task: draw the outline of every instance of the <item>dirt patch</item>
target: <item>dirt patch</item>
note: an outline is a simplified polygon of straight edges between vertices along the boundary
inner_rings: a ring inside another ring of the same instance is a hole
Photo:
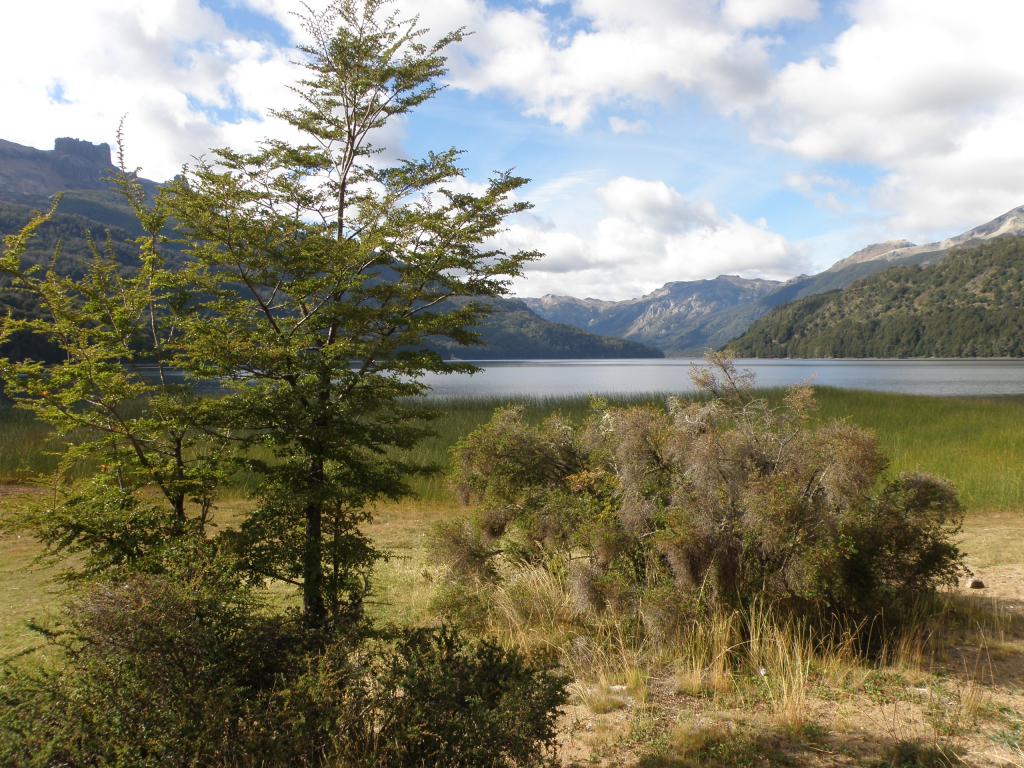
[[[1017,610],[1024,610],[1024,565],[1016,564],[1009,565],[992,565],[987,567],[975,569],[975,576],[983,581],[985,588],[980,590],[963,590],[970,592],[975,592],[982,596],[1000,599]]]

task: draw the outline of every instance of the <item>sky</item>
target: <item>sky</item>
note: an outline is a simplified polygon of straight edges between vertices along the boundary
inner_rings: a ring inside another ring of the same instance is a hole
[[[452,52],[446,90],[386,133],[389,155],[409,158],[454,146],[462,149],[469,185],[482,184],[492,171],[510,169],[532,180],[520,195],[536,207],[511,221],[499,240],[504,247],[538,249],[547,255],[514,284],[517,295],[563,294],[613,299],[636,297],[671,281],[702,279],[728,274],[779,279],[821,270],[869,243],[901,238],[925,243],[958,233],[1024,203],[1024,70],[1019,55],[1024,3],[1015,0],[398,0],[396,7],[436,33],[462,27],[474,33]],[[246,148],[281,131],[267,111],[286,102],[297,74],[293,47],[301,38],[297,0],[36,0],[0,8],[0,138],[47,149],[58,135],[112,143],[121,115],[126,115],[128,162],[153,179],[168,179],[189,159],[219,145]]]

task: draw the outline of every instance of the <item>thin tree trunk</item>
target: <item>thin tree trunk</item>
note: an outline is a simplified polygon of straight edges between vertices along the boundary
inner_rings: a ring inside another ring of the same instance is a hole
[[[185,508],[185,496],[179,493],[174,495],[172,502],[174,517],[173,535],[180,536],[185,533],[187,522]]]
[[[312,628],[320,628],[324,626],[326,619],[322,565],[322,524],[323,504],[321,499],[317,498],[305,506],[305,536],[303,556],[303,608],[305,623]],[[324,468],[322,459],[318,457],[310,460],[309,471],[310,488],[319,496],[324,479]]]

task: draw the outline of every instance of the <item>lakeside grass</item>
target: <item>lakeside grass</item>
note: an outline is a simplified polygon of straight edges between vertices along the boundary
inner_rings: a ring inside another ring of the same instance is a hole
[[[944,477],[955,485],[967,509],[1005,509],[1024,510],[1024,396],[980,398],[915,396],[817,387],[817,420],[849,418],[853,423],[875,431],[892,472],[921,471]],[[412,454],[418,460],[448,466],[448,452],[458,439],[488,420],[496,407],[517,404],[524,407],[527,420],[539,420],[556,411],[573,420],[583,419],[591,409],[587,397],[568,398],[502,398],[448,400],[437,403],[443,414],[434,424],[437,435],[422,442]],[[415,486],[420,497],[433,503],[451,498],[442,476],[417,480]],[[614,405],[663,403],[667,395],[648,395],[607,399]],[[763,395],[771,399],[781,398],[782,390],[764,390]]]
[[[894,471],[921,470],[945,476],[958,486],[969,511],[962,541],[971,567],[978,569],[990,588],[983,595],[964,593],[941,631],[942,655],[915,647],[898,650],[890,661],[874,665],[804,647],[799,640],[766,628],[777,652],[763,668],[745,662],[730,669],[707,661],[724,659],[736,643],[725,631],[707,636],[708,647],[681,648],[677,658],[651,657],[645,649],[611,643],[600,656],[566,667],[573,677],[573,701],[564,720],[563,764],[651,766],[864,765],[885,766],[1024,765],[1024,626],[1020,620],[1024,591],[1024,398],[938,398],[818,389],[818,419],[845,418],[875,431]],[[376,567],[368,608],[375,619],[419,626],[438,621],[430,602],[445,574],[430,558],[426,544],[433,523],[463,513],[441,476],[416,481],[419,498],[381,505],[366,532],[393,556]],[[0,537],[0,659],[45,646],[27,622],[49,623],[61,600],[54,567],[32,564],[40,546],[28,538]],[[532,421],[557,411],[574,420],[585,418],[590,406],[585,398],[438,400],[437,434],[419,445],[413,457],[445,466],[452,444],[489,418],[496,406],[519,403]],[[9,485],[0,491],[0,511],[25,501],[17,486],[54,462],[45,452],[46,429],[26,415],[0,410],[0,474]],[[523,597],[510,603],[508,634],[522,642],[549,641],[548,628],[530,626],[514,610],[525,598],[531,606],[560,596],[525,583]],[[229,525],[249,508],[241,485],[229,489],[217,515],[220,525]],[[663,402],[663,395],[611,399],[616,404]],[[292,589],[273,590],[284,602],[295,601]]]
[[[893,472],[920,471],[944,477],[955,485],[967,509],[1024,509],[1024,396],[978,398],[916,396],[817,387],[818,419],[849,418],[853,423],[875,431]],[[528,420],[539,420],[556,411],[575,421],[584,419],[591,407],[587,397],[440,399],[430,402],[441,414],[431,423],[436,435],[422,441],[409,455],[416,461],[447,468],[450,448],[463,436],[487,421],[497,407],[515,404],[523,406]],[[0,405],[0,485],[21,484],[54,469],[56,461],[48,427],[36,421],[30,413]],[[417,478],[412,482],[418,498],[430,503],[450,502],[451,496],[442,472],[432,477]],[[667,395],[653,394],[606,398],[614,405],[663,403]],[[240,476],[229,492],[244,493],[250,480]],[[763,395],[771,399],[780,398],[783,390],[764,390]]]

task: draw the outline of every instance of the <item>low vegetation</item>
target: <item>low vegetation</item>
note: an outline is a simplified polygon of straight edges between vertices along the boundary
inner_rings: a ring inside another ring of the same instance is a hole
[[[489,641],[467,642],[453,629],[412,629],[378,633],[370,642],[358,631],[324,638],[311,636],[292,615],[259,610],[259,594],[239,583],[231,564],[202,547],[183,554],[162,575],[137,575],[119,583],[96,583],[72,603],[62,642],[66,662],[60,670],[8,671],[0,681],[0,764],[21,766],[316,765],[424,765],[496,766],[540,764],[554,735],[556,709],[563,699],[564,682],[544,664]]]
[[[509,570],[499,585],[488,586],[489,611],[478,616],[476,633],[525,654],[554,651],[570,685],[571,699],[558,725],[561,760],[583,764],[636,765],[1012,765],[1021,762],[1021,661],[1024,657],[1024,631],[1014,607],[1024,594],[1014,576],[1024,565],[1020,518],[1024,495],[1012,468],[1024,460],[1021,402],[1014,399],[921,398],[819,389],[812,425],[840,416],[875,433],[883,454],[893,457],[887,478],[909,469],[946,470],[968,507],[962,541],[968,564],[985,578],[988,589],[976,594],[942,591],[929,611],[922,611],[870,659],[858,653],[849,633],[814,639],[800,621],[773,621],[760,602],[747,611],[716,614],[715,620],[694,624],[686,642],[663,648],[611,621],[600,622],[585,616],[561,581],[540,567]],[[392,557],[376,566],[367,609],[376,621],[401,627],[437,625],[439,614],[428,606],[448,600],[448,576],[426,552],[434,524],[468,515],[441,478],[416,480],[420,499],[381,506],[365,532]],[[5,606],[0,634],[4,655],[18,665],[51,663],[59,654],[27,624],[32,619],[46,627],[55,627],[53,567],[30,562],[41,548],[27,538],[0,539],[5,564],[0,602]],[[488,421],[498,401],[439,402],[438,434],[417,446],[418,460],[445,462],[451,445]],[[518,402],[527,424],[539,425],[556,412],[577,429],[592,414],[592,404],[582,400]],[[230,527],[248,506],[229,486],[214,512],[215,531]],[[3,431],[42,462],[41,429],[18,416],[18,430]],[[36,494],[25,485],[9,487],[2,506],[5,519]],[[273,589],[265,611],[294,605],[286,591]],[[664,397],[612,402],[615,408],[664,405]],[[781,393],[766,392],[769,402],[781,404]]]
[[[904,474],[882,482],[885,461],[871,433],[843,421],[810,424],[814,393],[805,387],[789,391],[777,407],[751,390],[751,381],[727,361],[717,360],[717,373],[697,368],[696,376],[707,397],[693,402],[670,398],[666,407],[611,408],[597,402],[592,415],[577,428],[556,415],[535,426],[526,423],[519,409],[505,409],[457,445],[454,456],[455,481],[466,499],[476,501],[476,514],[469,522],[455,521],[436,535],[438,555],[458,576],[476,585],[499,581],[507,569],[543,568],[569,591],[582,614],[642,626],[645,636],[669,643],[718,612],[751,611],[758,602],[777,615],[804,622],[895,622],[942,586],[957,583],[962,559],[955,542],[963,512],[952,487],[928,475]]]

